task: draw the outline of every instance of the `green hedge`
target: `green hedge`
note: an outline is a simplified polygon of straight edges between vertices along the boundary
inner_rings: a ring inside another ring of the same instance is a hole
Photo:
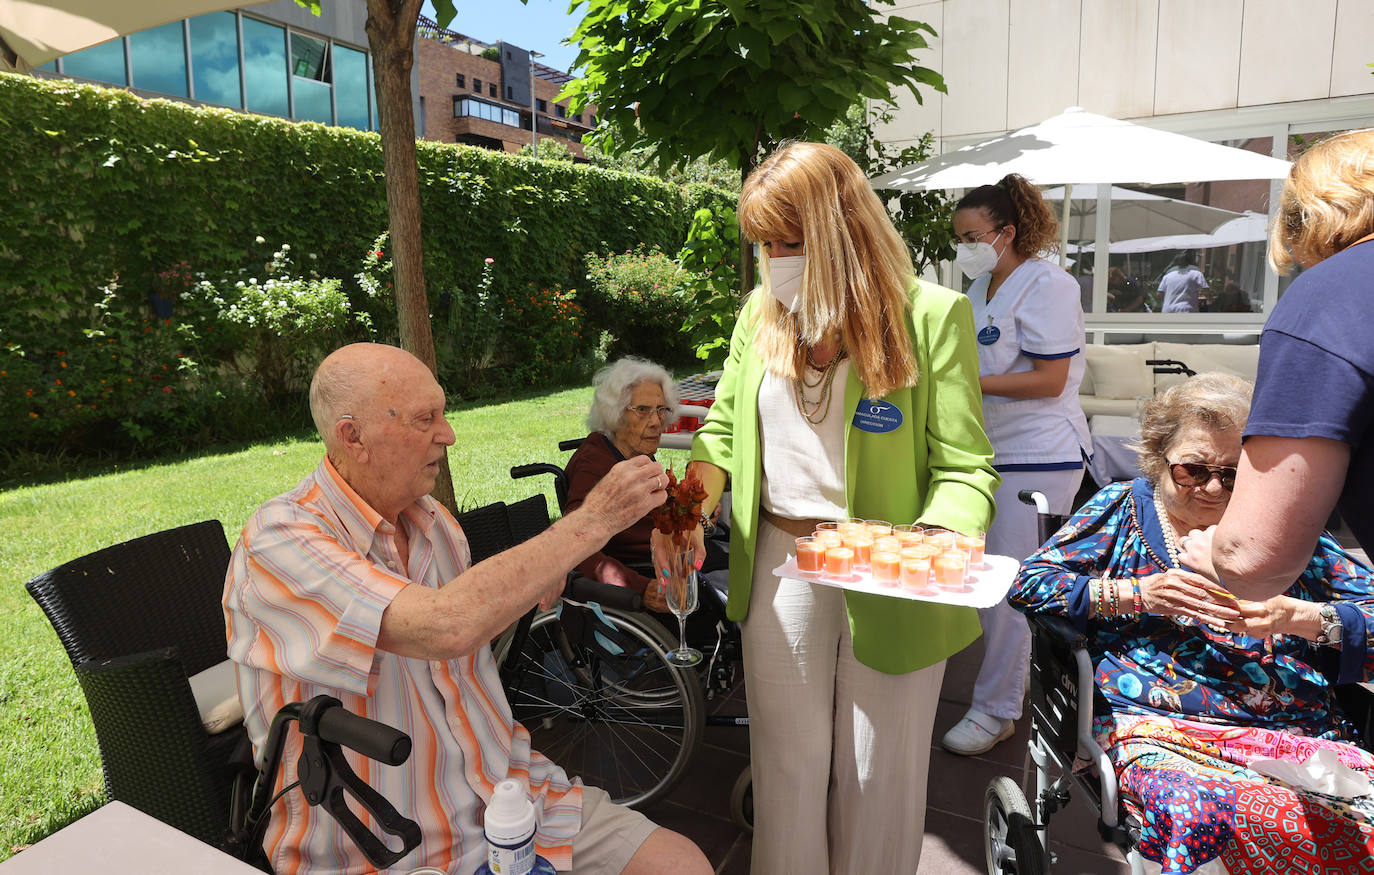
[[[135,97],[124,91],[0,73],[0,154],[6,205],[0,212],[0,416],[10,427],[10,447],[52,447],[80,453],[113,436],[167,444],[242,437],[274,426],[252,410],[301,419],[300,404],[268,386],[299,380],[321,348],[368,332],[338,307],[362,314],[381,340],[393,339],[395,319],[389,298],[365,294],[356,278],[387,224],[381,146],[375,134]],[[652,178],[425,141],[418,143],[426,270],[443,383],[455,395],[478,394],[497,377],[509,384],[577,377],[577,359],[590,356],[602,328],[587,322],[577,291],[586,285],[585,257],[645,247],[674,253],[681,246],[696,208],[730,203],[732,194],[702,186],[678,187]],[[276,380],[253,372],[257,360],[274,352],[260,323],[225,324],[235,276],[267,278],[272,252],[286,244],[295,258],[295,276],[342,282],[324,334],[286,339],[296,363],[277,364]]]

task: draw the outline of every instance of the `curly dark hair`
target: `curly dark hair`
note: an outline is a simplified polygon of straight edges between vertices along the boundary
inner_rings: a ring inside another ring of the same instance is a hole
[[[1020,174],[1009,174],[995,184],[979,186],[966,193],[957,203],[955,212],[965,209],[982,209],[998,228],[1012,226],[1017,229],[1012,249],[1023,258],[1030,258],[1058,247],[1058,223],[1037,187]]]

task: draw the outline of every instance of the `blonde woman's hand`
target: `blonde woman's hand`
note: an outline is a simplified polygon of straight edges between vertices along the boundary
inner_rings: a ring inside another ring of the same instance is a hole
[[[1213,581],[1217,581],[1218,577],[1212,563],[1212,549],[1213,537],[1217,527],[1213,525],[1205,529],[1193,529],[1179,541],[1180,559],[1190,568]]]
[[[1163,573],[1140,578],[1139,583],[1144,613],[1165,616],[1182,616],[1217,625],[1228,625],[1241,619],[1236,599],[1201,574],[1177,568],[1172,568]]]

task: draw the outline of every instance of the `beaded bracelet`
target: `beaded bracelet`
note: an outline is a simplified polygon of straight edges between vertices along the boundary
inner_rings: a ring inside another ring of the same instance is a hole
[[[1140,586],[1140,582],[1138,577],[1131,577],[1132,593],[1133,618],[1138,620],[1143,614],[1143,601]]]

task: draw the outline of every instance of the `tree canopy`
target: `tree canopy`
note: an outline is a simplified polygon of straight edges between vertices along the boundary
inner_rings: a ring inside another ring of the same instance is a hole
[[[906,87],[920,101],[920,86],[946,90],[941,75],[912,61],[912,52],[929,47],[925,36],[935,34],[927,24],[897,16],[883,17],[863,0],[573,0],[570,12],[585,4],[589,10],[570,39],[581,47],[573,68],[582,68],[582,76],[564,88],[574,113],[594,102],[601,122],[591,136],[592,143],[612,153],[649,149],[660,166],[681,166],[700,156],[726,160],[746,174],[773,145],[785,138],[816,138],[861,99],[888,100],[894,88]],[[893,5],[893,0],[875,0],[875,4]]]

